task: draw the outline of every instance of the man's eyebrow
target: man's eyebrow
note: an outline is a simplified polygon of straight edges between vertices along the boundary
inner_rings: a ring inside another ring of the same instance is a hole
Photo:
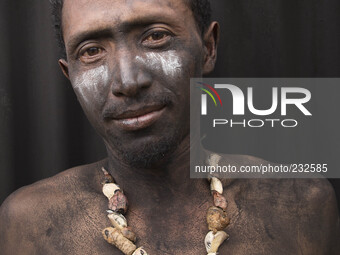
[[[87,30],[79,33],[71,37],[67,44],[68,48],[72,50],[77,47],[77,45],[86,40],[91,39],[95,39],[109,37],[113,37],[114,31],[116,29],[121,32],[127,32],[134,29],[147,26],[158,23],[163,24],[171,24],[175,27],[174,25],[176,20],[171,16],[161,15],[155,14],[157,15],[151,15],[138,17],[134,17],[133,19],[121,22],[116,28],[109,27],[97,28],[92,28],[92,30]]]
[[[127,31],[140,27],[145,27],[149,25],[158,23],[169,24],[173,23],[173,21],[176,21],[172,16],[156,14],[151,15],[135,17],[133,19],[121,22],[119,25],[119,31]]]
[[[113,32],[112,33],[112,29],[107,28],[103,28],[97,29],[98,28],[91,30],[87,30],[74,35],[75,36],[72,36],[67,44],[68,48],[72,50],[73,49],[77,47],[77,45],[86,40],[92,39],[96,39],[106,37],[112,36]]]

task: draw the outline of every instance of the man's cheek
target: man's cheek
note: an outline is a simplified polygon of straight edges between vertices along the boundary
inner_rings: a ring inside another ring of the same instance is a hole
[[[181,57],[176,51],[172,50],[173,51],[159,52],[153,52],[147,53],[142,56],[136,56],[135,60],[138,64],[143,65],[145,69],[151,70],[157,76],[164,76],[161,78],[166,78],[172,80],[181,77],[183,72],[183,62]]]
[[[75,77],[72,82],[73,87],[78,98],[82,105],[86,107],[89,104],[96,104],[94,105],[100,104],[100,105],[105,103],[107,88],[109,85],[109,74],[107,66],[101,64],[101,66],[85,71]]]

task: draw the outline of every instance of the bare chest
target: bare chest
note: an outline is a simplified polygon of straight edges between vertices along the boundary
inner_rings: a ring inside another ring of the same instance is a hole
[[[151,254],[183,254],[194,255],[205,254],[204,239],[208,231],[205,218],[206,210],[210,205],[209,200],[204,200],[201,205],[184,206],[180,209],[178,204],[170,204],[166,207],[155,207],[142,211],[132,205],[127,215],[128,222],[138,236],[137,247],[143,246]],[[267,213],[257,210],[250,204],[248,208],[246,204],[235,210],[231,203],[229,212],[231,219],[231,223],[225,231],[231,236],[219,249],[219,254],[231,254],[235,255],[242,254],[295,254],[298,248],[296,240],[297,233],[296,224],[291,217],[284,217],[274,210]],[[85,211],[71,209],[58,217],[54,217],[52,221],[42,227],[42,235],[36,244],[37,250],[36,254],[122,254],[117,248],[107,243],[102,236],[102,230],[111,225],[106,216],[105,208],[105,201],[98,201],[98,205]]]
[[[185,217],[181,215],[173,215],[157,213],[157,208],[155,208],[155,215],[151,215],[135,214],[133,210],[127,216],[129,224],[138,237],[135,243],[137,247],[143,246],[150,254],[206,254],[203,241],[207,230],[205,222],[205,214],[197,214],[193,212]],[[36,240],[36,254],[112,254],[122,254],[117,248],[107,243],[102,236],[102,230],[111,225],[106,216],[106,212],[104,210],[102,213],[94,214],[90,216],[81,215],[72,219],[66,218],[60,219],[56,225],[50,224],[44,227],[44,231],[39,240]]]

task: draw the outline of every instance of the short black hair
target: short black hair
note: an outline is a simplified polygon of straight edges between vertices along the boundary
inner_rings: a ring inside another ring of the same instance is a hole
[[[211,20],[211,8],[209,0],[184,0],[190,7],[194,15],[195,20],[202,37]],[[63,38],[62,25],[62,14],[63,4],[64,0],[50,0],[52,7],[52,12],[54,27],[56,34],[58,43],[62,51],[62,57],[66,58],[66,51],[64,42]]]

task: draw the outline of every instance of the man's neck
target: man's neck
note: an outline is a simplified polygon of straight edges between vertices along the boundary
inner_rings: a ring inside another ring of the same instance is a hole
[[[151,192],[164,192],[164,190],[168,190],[172,192],[182,192],[185,190],[190,190],[194,192],[196,184],[200,187],[205,180],[194,180],[190,179],[190,147],[194,148],[197,153],[205,154],[200,146],[191,144],[191,146],[189,136],[177,147],[177,149],[166,157],[160,162],[151,167],[144,168],[132,167],[127,164],[125,164],[116,157],[112,150],[108,149],[109,160],[108,161],[108,170],[112,174],[116,181],[122,188],[130,193],[134,193],[140,187],[146,188]]]

